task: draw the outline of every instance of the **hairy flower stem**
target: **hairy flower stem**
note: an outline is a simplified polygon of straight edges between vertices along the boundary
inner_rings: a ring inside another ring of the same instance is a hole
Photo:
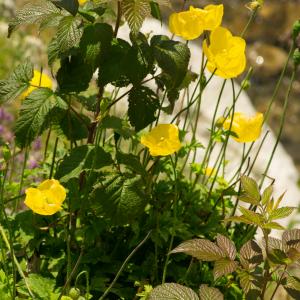
[[[173,212],[173,220],[174,218],[172,232],[170,241],[167,255],[163,270],[162,283],[162,284],[165,283],[165,282],[167,271],[170,255],[173,245],[175,233],[175,228],[177,221],[177,197],[177,174],[176,169],[177,157],[175,158],[175,162],[173,161],[172,156],[170,156],[170,160],[173,168],[174,180],[174,193]]]
[[[295,78],[296,72],[296,67],[295,67],[292,74],[289,85],[286,95],[284,103],[283,110],[281,117],[279,130],[277,136],[277,138],[270,157],[268,161],[267,165],[263,174],[262,180],[261,180],[260,184],[260,188],[261,188],[264,182],[266,176],[268,172],[275,153],[282,135],[282,133],[286,117],[286,116],[290,95]]]
[[[254,20],[257,14],[259,7],[256,7],[252,12],[247,24],[246,25],[242,32],[240,36],[243,38],[245,35],[251,24]]]
[[[113,287],[117,281],[123,270],[129,261],[132,257],[141,247],[148,239],[150,236],[152,231],[149,231],[145,238],[138,244],[128,256],[123,263],[120,268],[115,277],[109,286],[105,291],[101,297],[100,296],[99,300],[104,300],[107,295]]]

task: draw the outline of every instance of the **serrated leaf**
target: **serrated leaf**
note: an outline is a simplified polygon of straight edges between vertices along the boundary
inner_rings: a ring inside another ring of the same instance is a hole
[[[273,193],[273,185],[271,185],[267,187],[264,191],[261,198],[262,205],[267,205],[270,200]]]
[[[122,10],[125,18],[131,30],[134,34],[138,33],[146,17],[150,15],[151,11],[150,5],[148,0],[123,0],[122,3]]]
[[[217,237],[216,241],[218,246],[220,247],[222,251],[226,253],[226,256],[232,260],[234,260],[236,256],[237,250],[236,252],[236,248],[233,242],[228,238],[227,237],[220,234],[218,234]]]
[[[229,259],[219,259],[221,260],[217,260],[214,265],[213,274],[215,280],[224,275],[231,273],[235,271],[238,265],[238,263]]]
[[[79,6],[78,0],[51,0],[54,4],[64,9],[70,13],[74,16],[76,15],[78,10]]]
[[[280,204],[283,199],[284,195],[285,197],[285,192],[279,197],[274,205],[273,209],[277,209],[278,208]]]
[[[101,181],[100,183],[95,185],[92,195],[93,203],[94,207],[99,209],[99,214],[102,214],[109,219],[112,224],[121,225],[132,223],[135,219],[141,215],[147,202],[147,198],[144,192],[144,186],[140,177],[138,175],[134,178],[128,178],[118,175],[114,175],[107,178],[105,182]]]
[[[261,214],[255,212],[245,208],[241,206],[239,206],[239,209],[242,214],[244,215],[241,215],[250,221],[248,222],[252,222],[252,224],[254,224],[258,226],[262,226],[263,222],[263,218]]]
[[[243,216],[234,216],[227,218],[223,221],[228,222],[239,222],[247,224],[251,224],[249,225],[253,224],[253,222],[247,218]]]
[[[148,300],[199,300],[199,298],[197,294],[191,289],[182,285],[174,283],[165,283],[154,288],[151,292],[148,298]]]
[[[89,145],[83,145],[85,146],[80,146],[73,149],[63,159],[59,165],[56,173],[55,178],[59,179],[62,183],[68,182],[71,178],[78,178],[81,172],[91,170],[98,171],[103,167],[111,165],[113,162],[110,154],[104,151],[101,147]]]
[[[299,278],[292,276],[287,276],[287,277],[283,279],[282,284],[284,288],[290,296],[294,299],[299,299],[300,295],[300,282]]]
[[[57,73],[56,77],[60,91],[63,93],[71,93],[73,92],[78,93],[85,90],[89,87],[89,83],[92,79],[93,73],[91,66],[84,64],[84,61],[81,55],[73,55],[72,56],[65,58],[61,61],[61,66]]]
[[[251,178],[246,176],[242,176],[241,179],[241,181],[242,187],[246,194],[255,201],[256,201],[256,204],[259,204],[260,198],[260,194],[258,186],[255,180]]]
[[[242,264],[245,269],[252,269],[263,261],[263,257],[262,250],[259,246],[254,240],[250,240],[240,248],[240,259]]]
[[[57,42],[59,46],[60,52],[63,53],[68,51],[72,48],[78,46],[80,40],[83,33],[83,28],[81,25],[81,20],[78,18],[71,16],[64,16],[66,17],[62,18],[59,24],[58,29],[56,35]]]
[[[66,104],[61,98],[53,93],[53,91],[48,88],[38,88],[31,92],[30,94],[24,101],[21,108],[19,117],[16,123],[15,129],[16,141],[19,146],[23,148],[28,145],[38,136],[46,129],[50,122],[50,114],[53,109],[58,107],[65,108]]]
[[[283,230],[285,230],[285,227],[284,227],[278,223],[276,222],[269,222],[266,224],[262,225],[262,228],[267,229]]]
[[[247,294],[252,290],[255,290],[260,291],[256,283],[255,285],[256,280],[251,274],[245,271],[243,271],[239,273],[238,276],[240,280],[240,283],[242,288],[246,295]]]
[[[200,284],[199,292],[200,300],[223,300],[224,298],[223,294],[216,288],[211,287],[207,286],[209,285],[203,284],[201,286]]]
[[[103,128],[108,129],[112,129],[126,139],[132,137],[132,136],[134,133],[134,132],[129,126],[126,121],[115,116],[106,115],[102,120],[100,126]]]
[[[274,220],[281,219],[285,218],[289,216],[295,211],[296,207],[283,207],[273,210],[269,215],[269,219],[270,221]]]
[[[283,245],[281,240],[273,237],[271,237],[269,235],[268,240],[268,246],[269,250],[277,249],[282,250],[283,250]],[[264,238],[262,241],[263,242],[263,246],[266,247],[266,243]]]
[[[113,35],[113,31],[112,27],[108,24],[102,23],[97,23],[95,24],[89,25],[85,27],[82,37],[80,41],[80,49],[83,55],[84,62],[91,65],[94,71],[100,64],[101,60],[105,59],[106,54],[109,50]]]
[[[271,251],[269,251],[268,256],[269,261],[276,265],[284,265],[289,263],[289,260],[287,256],[282,250],[278,249],[274,249]]]
[[[240,201],[247,203],[253,204],[254,205],[258,205],[259,201],[258,203],[257,199],[255,199],[247,194],[248,193],[244,193],[242,194],[238,197]]]
[[[146,172],[139,159],[139,157],[130,153],[123,153],[119,151],[117,151],[116,156],[116,158],[119,164],[123,164],[127,166],[128,168],[141,175],[146,176]]]
[[[10,77],[6,80],[0,80],[0,103],[15,99],[16,98],[24,92],[30,86],[30,82],[33,76],[33,64],[27,59],[24,63],[17,66]]]
[[[282,237],[282,241],[285,248],[287,250],[290,248],[294,248],[300,251],[300,229],[293,229],[284,231]]]
[[[140,86],[140,87],[132,89],[129,94],[128,100],[129,104],[128,111],[129,120],[132,126],[134,126],[136,131],[138,131],[144,128],[156,120],[155,114],[159,106],[159,100],[156,94],[149,88],[144,86]]]
[[[41,24],[47,20],[59,18],[62,15],[60,9],[53,4],[49,1],[40,2],[35,4],[29,3],[25,5],[22,9],[18,10],[15,17],[9,21],[8,37],[10,37],[12,33],[19,25],[24,24]]]
[[[190,58],[190,51],[188,47],[184,44],[180,42],[171,40],[167,36],[157,35],[152,37],[151,42],[151,46],[153,49],[154,56],[159,66],[167,77],[165,81],[167,88],[171,90],[175,88],[179,88],[185,77],[187,72]]]
[[[110,55],[106,59],[106,60],[102,62],[99,69],[99,73],[98,82],[99,86],[103,86],[107,84],[107,83],[111,83],[116,86],[121,86],[119,87],[127,86],[130,82],[127,73],[126,61],[127,55],[131,47],[127,41],[120,39],[113,39],[112,44],[110,50]]]
[[[180,253],[182,252],[190,255],[200,260],[207,261],[215,261],[225,257],[225,253],[216,245],[212,242],[208,240],[202,239],[192,239],[194,240],[189,240],[182,243],[170,252],[173,253]]]

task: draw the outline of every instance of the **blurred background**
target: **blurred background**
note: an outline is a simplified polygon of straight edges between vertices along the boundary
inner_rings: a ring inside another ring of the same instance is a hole
[[[251,86],[248,92],[257,110],[265,112],[277,80],[286,60],[291,41],[291,30],[294,22],[300,18],[300,0],[265,0],[265,4],[258,14],[254,23],[246,34],[247,45],[248,64],[253,66],[255,71],[251,80]],[[7,29],[7,23],[10,17],[14,15],[15,8],[20,7],[29,1],[23,0],[0,0],[0,79],[5,78],[16,65],[25,57],[31,57],[34,63],[39,65],[47,61],[47,52],[46,43],[49,38],[45,32],[41,37],[34,26],[23,28],[12,35],[10,39],[6,39]],[[300,153],[299,149],[300,141],[300,72],[292,92],[286,123],[282,138],[282,143],[293,158],[298,169],[300,172]],[[246,7],[248,0],[226,0],[218,1],[200,0],[196,1],[192,0],[185,3],[186,9],[190,5],[197,7],[213,3],[223,3],[225,7],[224,24],[235,34],[240,34],[249,19],[251,12]],[[288,84],[291,65],[281,88],[277,99],[273,107],[269,124],[275,132],[278,128],[280,116],[282,111],[283,99]],[[162,13],[166,23],[171,12],[180,10],[183,4],[183,0],[171,0],[172,9],[164,8]],[[0,118],[0,126],[2,121]]]

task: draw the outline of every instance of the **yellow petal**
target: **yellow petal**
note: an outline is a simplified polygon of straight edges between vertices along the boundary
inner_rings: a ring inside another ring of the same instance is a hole
[[[179,131],[177,126],[173,124],[160,124],[154,128],[148,133],[141,137],[141,142],[144,146],[148,147],[151,155],[154,156],[166,156],[174,153],[181,148],[181,144],[179,138]]]
[[[224,7],[221,3],[221,5],[207,5],[204,9],[207,13],[205,17],[204,28],[206,30],[213,30],[220,26],[222,21],[224,11]]]
[[[53,84],[51,79],[49,76],[44,73],[43,74],[37,70],[34,70],[34,74],[32,80],[30,81],[30,85],[28,89],[22,93],[21,98],[21,99],[25,99],[30,93],[38,87],[46,87],[51,89],[53,88]]]

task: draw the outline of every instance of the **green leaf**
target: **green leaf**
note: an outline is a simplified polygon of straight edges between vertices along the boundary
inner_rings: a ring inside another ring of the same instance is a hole
[[[208,240],[202,239],[192,239],[194,240],[189,240],[182,243],[170,252],[171,253],[182,253],[182,252],[192,256],[200,260],[207,261],[215,261],[225,257],[226,255],[219,247],[212,242]]]
[[[48,127],[50,123],[50,119],[51,113],[54,108],[65,108],[66,105],[64,101],[48,88],[37,88],[25,99],[23,103],[21,108],[19,117],[16,123],[15,129],[16,141],[19,146],[23,148],[28,145]]]
[[[93,74],[92,68],[84,63],[83,58],[79,55],[73,55],[62,60],[60,69],[58,70],[56,78],[61,92],[64,93],[71,93],[73,92],[78,93],[85,90],[89,87],[89,83],[92,78]]]
[[[53,290],[54,292],[55,286],[55,281],[56,280],[43,277],[41,275],[35,274],[29,274],[27,278],[26,279],[28,284],[30,288],[34,294],[39,299],[50,299],[50,295]],[[27,291],[24,280],[22,280],[19,284],[19,286],[18,291],[25,295],[30,296]]]
[[[175,300],[199,300],[199,298],[197,294],[191,289],[182,285],[174,283],[165,283],[154,288],[151,292],[148,298],[148,300],[168,300],[166,299]]]
[[[288,257],[282,250],[278,249],[274,249],[268,253],[268,257],[271,262],[276,265],[285,265],[289,263],[289,259]]]
[[[253,269],[263,261],[263,257],[262,250],[259,246],[254,240],[250,240],[240,248],[240,259],[241,263],[245,269]]]
[[[263,223],[263,219],[262,215],[257,213],[242,206],[239,206],[239,209],[243,216],[244,217],[254,224],[258,226],[261,226]]]
[[[285,218],[289,216],[295,211],[296,207],[283,207],[276,209],[272,211],[269,215],[269,219],[270,221],[274,220],[281,219]]]
[[[66,17],[62,18],[59,24],[58,29],[56,35],[57,43],[59,47],[60,52],[63,53],[69,51],[72,47],[77,47],[80,41],[81,37],[83,33],[83,28],[81,25],[81,19],[71,16],[64,16]]]
[[[127,75],[127,69],[126,65],[128,62],[126,61],[128,52],[131,48],[130,44],[126,41],[121,39],[113,39],[112,44],[110,50],[110,54],[101,64],[99,69],[98,86],[104,86],[108,83],[112,83],[113,85],[122,87],[123,86],[127,86],[130,82]]]
[[[124,0],[120,3],[122,3],[122,11],[125,18],[131,30],[134,34],[138,33],[146,17],[150,15],[151,11],[150,5],[148,0]]]
[[[132,137],[134,133],[132,129],[129,128],[129,126],[126,121],[115,116],[110,116],[108,115],[103,118],[101,122],[101,127],[107,129],[112,129],[126,139]]]
[[[123,164],[133,171],[141,175],[145,176],[147,175],[145,170],[140,161],[139,157],[130,153],[129,154],[120,152],[121,151],[117,151],[116,156],[116,158],[119,164]]]
[[[227,237],[220,234],[218,234],[217,237],[216,241],[218,246],[222,249],[222,251],[226,253],[226,256],[232,260],[234,260],[236,256],[236,248],[233,242],[228,238]]]
[[[112,164],[113,162],[110,154],[104,151],[101,147],[89,145],[84,145],[72,149],[70,153],[64,157],[62,161],[59,166],[55,176],[58,179],[63,183],[68,181],[73,178],[78,178],[81,172],[91,170],[97,171],[104,167]]]
[[[70,13],[74,16],[77,14],[78,9],[79,5],[78,0],[51,0],[51,2],[52,2],[59,7],[63,8],[64,9]]]
[[[29,3],[25,5],[22,9],[18,10],[15,17],[9,22],[8,37],[10,37],[12,33],[19,25],[24,24],[39,24],[44,25],[51,20],[58,19],[62,16],[60,9],[53,4],[49,1],[40,2],[35,4]]]
[[[223,300],[224,298],[223,294],[216,288],[211,287],[207,286],[209,285],[203,284],[201,286],[200,284],[199,292],[200,300]]]
[[[128,110],[128,114],[131,125],[134,126],[136,131],[138,131],[144,128],[156,120],[155,114],[159,106],[159,100],[156,94],[150,89],[148,87],[140,86],[139,88],[135,88],[130,91],[128,100],[129,104]]]
[[[55,112],[55,119],[57,119],[57,122],[54,122],[55,126],[54,128],[58,135],[64,135],[68,140],[75,141],[87,138],[88,134],[88,127],[90,123],[90,119],[84,115],[82,114],[75,114],[72,110],[66,109],[64,110],[59,110]]]
[[[248,198],[252,198],[255,203],[255,204],[259,204],[260,200],[260,194],[258,186],[255,180],[251,178],[246,176],[242,176],[241,178],[241,182],[243,190],[244,190],[248,197]]]
[[[171,40],[167,36],[157,35],[152,37],[151,42],[151,46],[153,49],[154,56],[159,66],[169,79],[167,88],[169,89],[178,88],[183,81],[186,75],[190,57],[190,51],[187,45],[180,42]]]
[[[257,200],[245,193],[242,193],[241,196],[238,197],[240,201],[247,203],[254,204],[252,205],[257,205],[260,203]]]
[[[92,197],[94,206],[100,208],[100,213],[109,218],[111,223],[119,225],[131,223],[142,214],[143,211],[147,202],[147,198],[144,192],[144,187],[140,177],[138,176],[134,178],[127,178],[121,175],[112,175],[104,181],[102,179],[99,184],[95,185]]]
[[[273,193],[273,185],[271,185],[267,187],[264,191],[261,198],[262,205],[267,205],[269,202]]]
[[[129,50],[126,56],[124,67],[127,76],[130,80],[132,84],[136,86],[140,84],[143,79],[150,73],[153,71],[154,58],[152,50],[148,43],[147,39],[141,32],[136,35],[131,35],[130,37],[132,42],[132,46]]]
[[[6,80],[0,80],[0,103],[15,99],[25,91],[27,90],[30,85],[30,82],[33,77],[33,65],[28,59],[23,63],[16,67],[16,68],[10,77]]]
[[[241,206],[239,206],[239,209],[243,215],[242,216],[249,220],[249,222],[258,226],[262,226],[263,222],[263,218],[261,214],[255,212],[247,209]]]
[[[276,222],[270,222],[261,226],[263,227],[261,228],[268,229],[283,230],[285,230],[285,226],[284,228],[283,226]]]
[[[85,63],[91,65],[92,69],[95,70],[103,59],[105,59],[106,55],[109,50],[113,35],[113,31],[112,26],[104,23],[97,23],[95,24],[89,25],[85,27],[80,43],[80,49],[82,53]]]
[[[252,291],[255,290],[258,292],[260,291],[256,284],[255,286],[256,280],[250,273],[246,271],[241,271],[243,272],[239,272],[238,276],[240,280],[240,283],[242,288],[245,293],[246,294],[248,294],[252,289]]]
[[[213,274],[215,280],[219,278],[224,275],[231,273],[235,271],[238,265],[238,263],[229,259],[224,258],[224,259],[217,260],[214,265]]]

